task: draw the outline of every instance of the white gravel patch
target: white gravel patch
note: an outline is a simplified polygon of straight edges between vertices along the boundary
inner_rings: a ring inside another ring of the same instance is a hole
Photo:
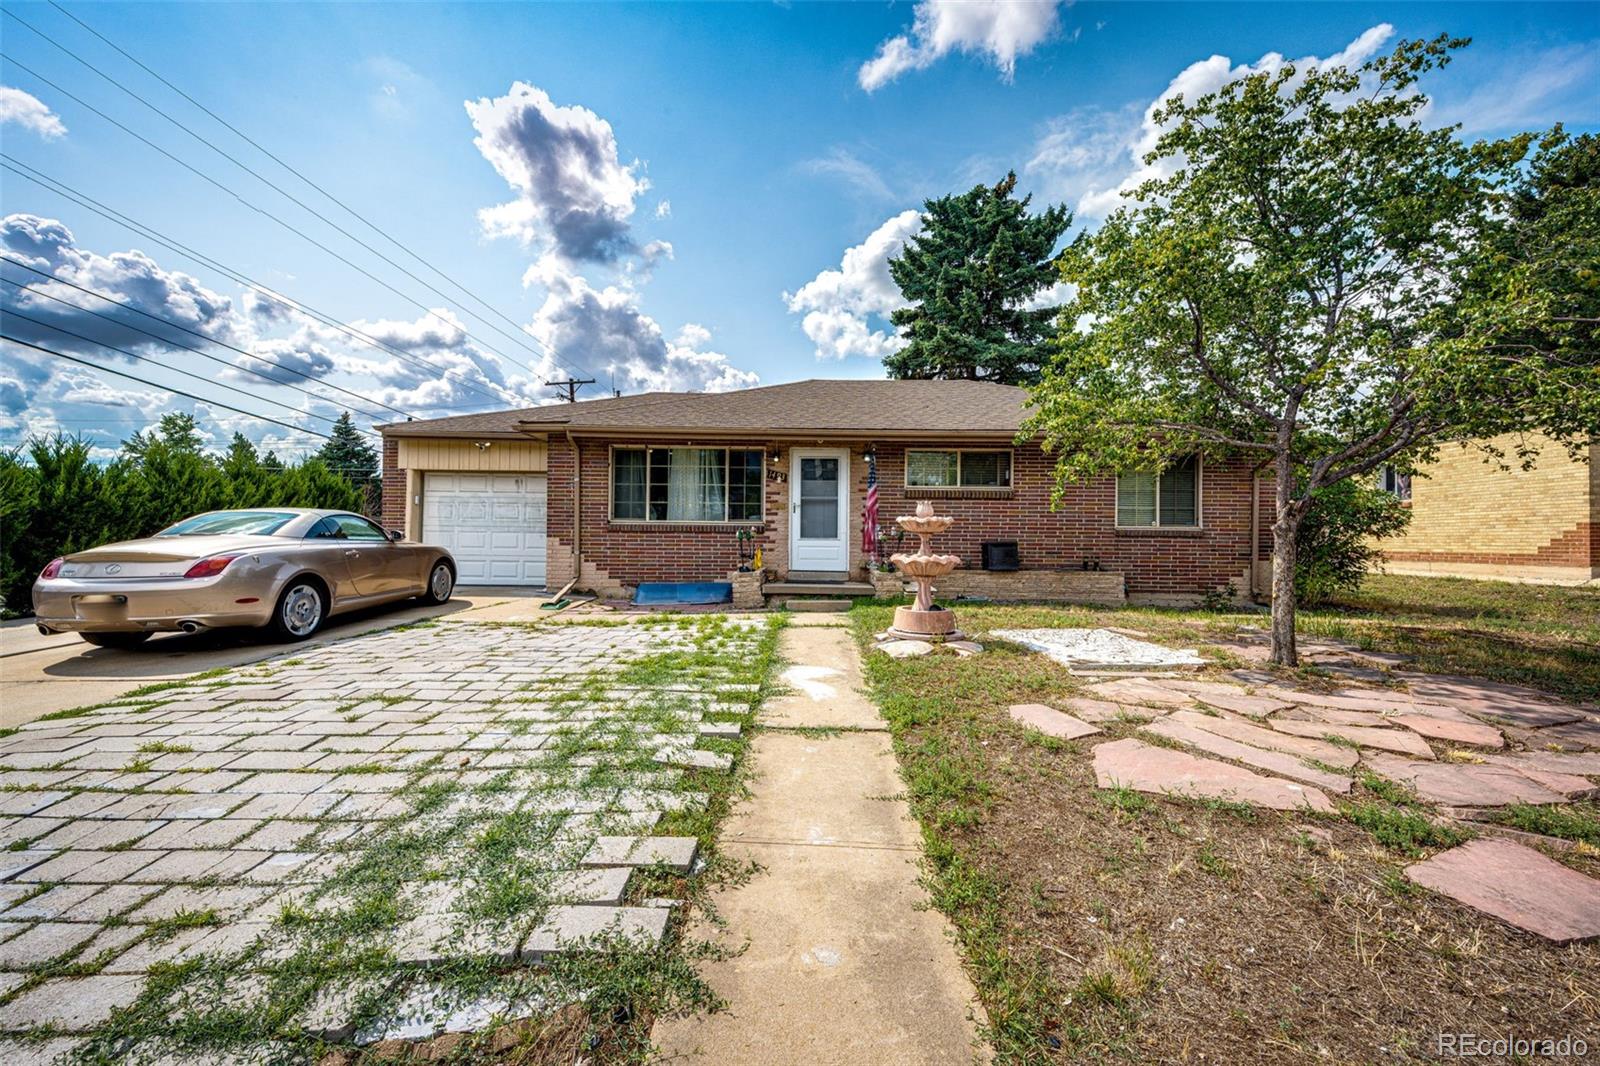
[[[1195,649],[1173,649],[1133,638],[1102,628],[1041,628],[1022,630],[996,630],[991,635],[1028,647],[1070,667],[1092,665],[1150,667],[1201,665],[1204,661]]]

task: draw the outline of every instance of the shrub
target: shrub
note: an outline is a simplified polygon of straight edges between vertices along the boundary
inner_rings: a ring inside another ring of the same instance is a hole
[[[40,570],[53,558],[108,542],[147,536],[183,518],[203,511],[236,507],[299,506],[363,511],[363,489],[316,458],[286,465],[270,454],[260,457],[250,442],[237,433],[225,457],[202,451],[192,416],[168,414],[151,434],[134,434],[111,463],[97,462],[89,441],[61,436],[31,439],[24,448],[0,451],[0,609],[8,618],[31,610],[31,586]]]
[[[1298,601],[1306,605],[1324,602],[1340,591],[1353,589],[1380,558],[1372,540],[1402,532],[1409,522],[1410,513],[1393,494],[1353,480],[1346,480],[1317,491],[1297,534],[1296,591]]]

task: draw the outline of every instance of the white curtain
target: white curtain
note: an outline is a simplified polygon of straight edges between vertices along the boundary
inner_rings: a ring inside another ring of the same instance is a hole
[[[721,521],[725,519],[726,502],[725,451],[721,449],[672,448],[670,452],[668,475],[667,516],[668,521]]]

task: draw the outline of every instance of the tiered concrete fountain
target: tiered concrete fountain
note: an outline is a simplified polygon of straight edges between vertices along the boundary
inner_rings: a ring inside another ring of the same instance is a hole
[[[953,612],[933,603],[933,581],[953,571],[961,563],[957,556],[933,554],[930,544],[932,535],[948,530],[954,519],[949,516],[935,516],[931,501],[925,500],[918,503],[916,516],[901,516],[896,519],[901,528],[920,537],[916,553],[891,555],[890,561],[901,573],[914,581],[917,587],[916,601],[912,606],[896,608],[893,625],[886,634],[892,639],[933,642],[965,640],[964,635],[957,629]]]

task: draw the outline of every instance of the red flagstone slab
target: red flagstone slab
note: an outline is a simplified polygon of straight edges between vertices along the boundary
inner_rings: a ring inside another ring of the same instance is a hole
[[[1410,880],[1559,945],[1600,937],[1600,882],[1569,868],[1528,847],[1506,840],[1480,838],[1405,868]]]
[[[1163,687],[1202,697],[1218,695],[1222,696],[1241,695],[1245,693],[1240,686],[1222,682],[1190,679],[1173,679],[1154,682]]]
[[[1322,722],[1346,726],[1355,726],[1375,728],[1386,728],[1392,724],[1390,719],[1380,714],[1362,711],[1340,710],[1317,706],[1305,706],[1296,708],[1283,714],[1284,719]]]
[[[1191,706],[1194,701],[1190,695],[1163,687],[1156,682],[1137,678],[1121,678],[1089,686],[1087,691],[1102,699],[1130,703],[1147,703],[1178,706]]]
[[[1422,763],[1382,753],[1372,753],[1364,757],[1365,764],[1378,774],[1409,785],[1426,801],[1452,806],[1493,807],[1516,803],[1547,804],[1565,802],[1565,796],[1541,785],[1521,773],[1503,766],[1436,763]]]
[[[1485,756],[1488,762],[1520,769],[1524,767],[1569,774],[1600,776],[1600,753],[1574,753],[1539,751],[1522,752]]]
[[[1483,723],[1461,722],[1418,714],[1402,714],[1393,716],[1392,721],[1413,730],[1423,736],[1463,744],[1494,748],[1504,748],[1505,740],[1499,730]]]
[[[1341,710],[1374,713],[1389,711],[1410,711],[1417,701],[1404,696],[1395,697],[1380,689],[1363,690],[1364,695],[1339,695],[1295,690],[1277,686],[1268,686],[1258,690],[1257,694],[1281,699],[1295,704]]]
[[[1352,780],[1307,766],[1293,755],[1257,748],[1202,729],[1174,718],[1161,718],[1142,728],[1148,732],[1195,747],[1210,754],[1233,760],[1262,770],[1317,786],[1332,792],[1347,793],[1352,787]],[[1176,712],[1181,715],[1190,712]]]
[[[1333,736],[1347,740],[1363,748],[1374,748],[1402,753],[1425,759],[1435,758],[1430,747],[1416,734],[1402,730],[1348,726],[1328,723],[1275,719],[1271,723],[1274,729],[1294,735],[1317,738]]]
[[[1539,729],[1536,736],[1539,743],[1555,744],[1563,748],[1600,748],[1600,719],[1584,719],[1586,720]]]
[[[1359,756],[1355,750],[1316,739],[1282,733],[1230,716],[1216,716],[1181,710],[1173,713],[1172,717],[1189,725],[1254,747],[1288,753],[1302,757],[1314,758],[1324,763],[1343,768],[1350,768],[1356,765]]]
[[[1219,799],[1285,810],[1305,807],[1330,812],[1335,808],[1325,795],[1315,788],[1257,774],[1242,768],[1129,738],[1097,745],[1093,751],[1097,783],[1102,787],[1127,787],[1146,792]]]
[[[1536,784],[1561,794],[1568,800],[1577,800],[1591,798],[1600,794],[1600,787],[1584,777],[1552,771],[1548,771],[1525,767],[1516,767],[1516,771]]]
[[[1102,732],[1099,728],[1042,704],[1024,704],[1010,706],[1010,716],[1017,722],[1051,736],[1067,739],[1074,739]]]
[[[1063,706],[1066,711],[1087,722],[1100,723],[1131,718],[1146,720],[1151,716],[1150,709],[1103,700],[1081,697],[1075,697],[1063,701]]]
[[[1426,675],[1407,675],[1406,680],[1411,693],[1439,702],[1448,702],[1476,715],[1496,717],[1525,727],[1553,726],[1582,720],[1585,715],[1582,709],[1556,701],[1546,694],[1527,687],[1507,685],[1477,679]]]
[[[1237,693],[1226,695],[1219,694],[1205,695],[1197,697],[1206,705],[1251,716],[1255,718],[1265,718],[1274,712],[1290,706],[1287,702],[1269,697]]]

